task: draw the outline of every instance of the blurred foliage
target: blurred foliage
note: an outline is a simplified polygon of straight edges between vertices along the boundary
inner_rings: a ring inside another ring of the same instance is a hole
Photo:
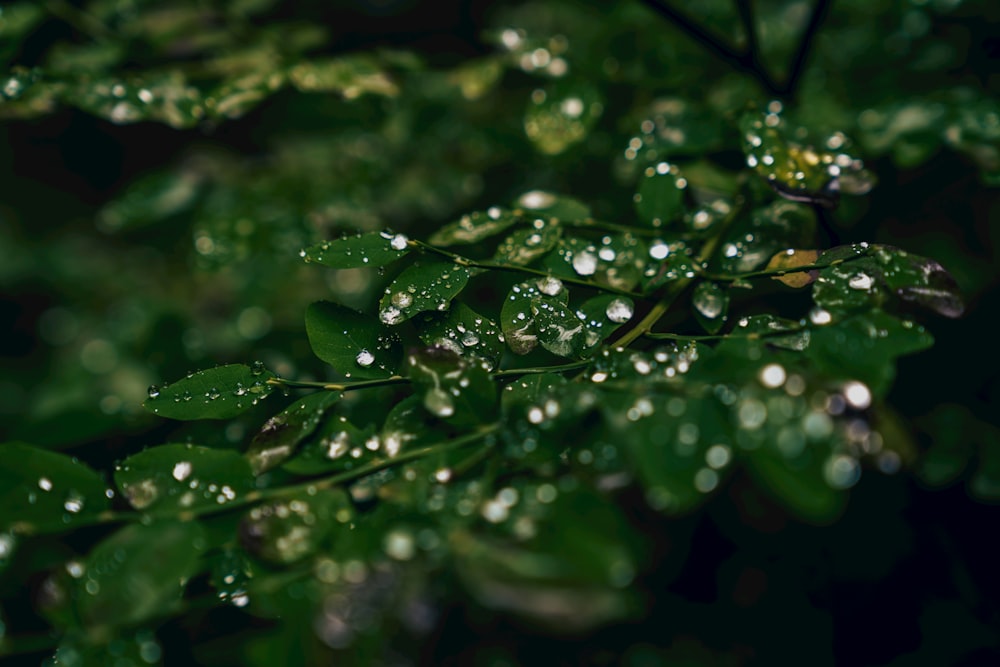
[[[794,652],[824,664],[979,664],[996,658],[997,587],[983,580],[995,567],[976,542],[985,505],[1000,499],[997,372],[988,359],[998,204],[1000,121],[996,3],[986,0],[624,1],[605,8],[561,1],[456,5],[457,24],[435,32],[419,3],[278,3],[271,0],[50,0],[0,5],[0,117],[8,140],[1,168],[10,187],[0,206],[0,280],[6,336],[0,399],[0,656],[34,657],[46,664],[537,664],[558,645],[565,664],[773,664]],[[949,512],[977,518],[965,532]]]

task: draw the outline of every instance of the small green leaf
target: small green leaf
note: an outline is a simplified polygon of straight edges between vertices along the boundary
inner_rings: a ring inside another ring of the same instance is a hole
[[[83,575],[77,580],[77,607],[82,620],[87,627],[119,627],[136,624],[161,616],[169,616],[180,602],[185,583],[201,567],[200,552],[204,548],[202,527],[195,522],[161,521],[150,524],[134,524],[121,529],[97,545],[86,558]]]
[[[555,155],[562,153],[572,146],[584,140],[603,112],[603,108],[598,91],[587,84],[558,84],[534,91],[524,118],[525,133],[539,151],[546,154]]]
[[[778,200],[769,205],[755,209],[751,216],[745,216],[730,228],[713,259],[713,263],[723,272],[736,275],[761,269],[777,252],[790,248],[806,247],[813,241],[816,228],[816,219],[814,211],[805,205],[783,200]]]
[[[571,197],[557,195],[546,191],[532,190],[521,195],[514,203],[516,213],[521,213],[525,216],[534,216],[556,221],[579,221],[589,219],[591,215],[591,210],[587,205],[580,201]]]
[[[301,62],[289,69],[289,80],[299,90],[305,92],[336,92],[348,99],[354,99],[364,94],[372,94],[390,97],[398,96],[399,88],[373,58],[360,54],[354,54],[349,56]]]
[[[780,318],[767,314],[755,315],[740,319],[736,333],[752,336],[756,335],[770,345],[791,350],[801,351],[807,348],[811,339],[810,329],[796,321]]]
[[[880,276],[888,288],[903,300],[928,308],[947,317],[956,318],[962,315],[964,308],[959,287],[954,278],[937,261],[908,253],[894,246],[878,245],[873,247],[872,257],[881,265]]]
[[[490,422],[495,417],[497,401],[497,389],[485,366],[479,361],[464,358],[445,348],[432,347],[411,353],[407,360],[408,374],[413,381],[416,390],[422,397],[424,407],[431,415],[457,426],[467,426]]]
[[[558,223],[549,221],[539,218],[534,221],[530,228],[518,230],[506,238],[498,247],[494,255],[494,260],[502,263],[518,265],[527,265],[550,251],[558,242],[562,234],[562,228]]]
[[[717,283],[708,281],[702,281],[696,287],[692,295],[692,303],[696,318],[701,325],[708,333],[713,334],[720,330],[728,318],[728,310],[730,298],[728,290],[724,288]]]
[[[255,507],[246,513],[240,525],[240,543],[253,555],[268,563],[284,565],[300,561],[316,551],[333,532],[338,530],[349,536],[348,524],[355,516],[349,497],[342,488],[318,490],[315,494],[303,494],[269,502]]]
[[[493,369],[497,366],[505,349],[503,334],[495,323],[460,302],[453,302],[447,313],[428,313],[420,316],[420,338],[425,344],[449,349],[458,354],[470,353],[484,359]]]
[[[222,366],[194,373],[163,388],[150,387],[149,399],[142,405],[162,417],[183,420],[212,419],[229,419],[251,408],[273,391],[275,387],[268,382],[276,376],[262,366],[258,361],[251,366],[236,364]]]
[[[684,192],[687,182],[681,175],[676,166],[665,162],[661,162],[656,165],[648,167],[645,171],[634,199],[640,220],[648,226],[656,228],[681,217],[684,211]]]
[[[925,349],[933,343],[933,338],[923,327],[910,321],[902,321],[879,310],[873,310],[826,325],[813,328],[809,347],[807,353],[817,369],[834,378],[864,382],[875,396],[882,396],[888,390],[895,374],[895,358]]]
[[[80,521],[85,522],[108,508],[107,486],[96,471],[68,456],[15,442],[0,443],[0,531],[11,529],[27,532],[55,532],[67,530]]]
[[[340,397],[340,393],[321,391],[297,400],[285,410],[268,420],[254,438],[246,454],[255,475],[266,471],[279,465],[293,455],[304,438],[308,437],[316,428],[326,412]]]
[[[206,507],[222,507],[254,489],[254,478],[249,463],[236,451],[214,449],[186,444],[168,444],[150,448],[128,458],[117,467],[114,475],[117,486],[133,508],[154,515],[176,516],[185,511],[194,511]]]
[[[478,211],[464,215],[458,220],[448,224],[436,231],[429,239],[429,244],[437,246],[447,246],[476,243],[497,234],[522,221],[522,217],[515,212],[495,206],[483,211]]]
[[[766,112],[753,111],[744,114],[739,123],[747,165],[756,171],[783,198],[793,201],[812,203],[831,208],[837,207],[840,191],[863,195],[874,185],[871,175],[864,171],[862,162],[848,154],[850,143],[842,133],[835,133],[826,138],[824,147],[816,147],[801,143],[795,138],[806,133],[791,126],[781,114],[781,103],[771,101]]]
[[[704,502],[706,495],[716,490],[734,458],[727,410],[715,396],[695,397],[650,395],[646,396],[618,396],[604,404],[606,420],[616,441],[624,444],[634,471],[642,482],[647,503],[659,511],[672,514],[689,512]]]
[[[520,283],[512,287],[502,305],[500,322],[506,342],[515,354],[525,355],[538,345],[538,337],[534,319],[533,303],[535,299],[544,296],[563,304],[568,302],[568,293],[560,279],[550,276],[533,281]]]
[[[367,317],[346,307],[330,302],[321,301],[310,304],[306,312],[306,331],[312,348],[317,357],[329,364],[345,376],[366,379],[377,379],[389,377],[396,373],[401,354],[397,338],[380,325],[376,324]]]
[[[384,232],[368,232],[329,241],[325,241],[305,249],[300,254],[306,262],[313,262],[326,266],[340,269],[384,266],[406,255],[409,251],[409,242],[406,235]]]
[[[588,344],[583,352],[591,350],[597,346],[600,342],[606,340],[619,328],[631,320],[635,312],[633,300],[628,297],[609,294],[603,294],[591,298],[581,304],[576,314],[586,325],[588,332]],[[590,344],[595,338],[597,342]]]
[[[350,469],[367,461],[366,455],[371,451],[366,445],[370,442],[373,435],[372,429],[368,428],[363,430],[351,423],[344,416],[336,415],[327,419],[312,438],[302,446],[294,457],[282,464],[282,469],[298,475],[316,475]]]
[[[379,318],[386,325],[396,325],[421,312],[436,310],[442,311],[447,309],[451,300],[461,292],[467,284],[471,274],[469,269],[453,263],[434,260],[424,260],[407,267],[387,288],[380,302]]]

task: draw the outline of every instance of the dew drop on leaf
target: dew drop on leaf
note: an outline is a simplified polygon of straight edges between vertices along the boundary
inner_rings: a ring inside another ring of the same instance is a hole
[[[631,304],[622,299],[614,299],[607,305],[606,314],[609,320],[616,323],[623,323],[628,321],[633,316],[633,308]]]

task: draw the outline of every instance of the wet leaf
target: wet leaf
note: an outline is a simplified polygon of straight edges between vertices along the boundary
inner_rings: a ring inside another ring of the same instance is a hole
[[[460,302],[453,302],[447,313],[427,313],[420,318],[420,338],[426,345],[446,348],[460,355],[471,354],[480,358],[487,362],[491,369],[497,367],[505,349],[504,337],[498,325]]]
[[[354,518],[354,511],[347,493],[342,488],[317,490],[314,494],[301,494],[267,502],[251,509],[245,514],[240,526],[240,542],[247,551],[267,563],[277,565],[287,565],[301,560],[314,553],[335,532],[349,533],[347,524]]]
[[[648,116],[641,124],[639,133],[631,139],[625,153],[627,160],[641,161],[643,165],[658,163],[675,155],[702,155],[721,146],[724,134],[721,119],[715,114],[707,110],[695,101],[679,97],[664,97],[653,100],[648,110]]]
[[[789,270],[816,263],[820,254],[815,250],[802,250],[788,249],[773,256],[765,267],[767,271]],[[818,277],[819,273],[817,269],[805,271],[791,272],[773,276],[773,279],[793,288],[801,288],[814,282]]]
[[[960,289],[954,278],[937,261],[912,254],[892,246],[878,245],[873,247],[873,256],[881,266],[880,276],[888,288],[905,301],[925,307],[947,317],[956,318],[962,316],[964,309]]]
[[[501,394],[501,404],[505,414],[509,414],[515,407],[536,404],[544,397],[564,386],[568,382],[563,376],[552,373],[541,373],[524,376],[505,386]]]
[[[254,489],[254,479],[250,465],[245,458],[235,451],[219,450],[187,444],[167,444],[150,448],[127,458],[115,470],[115,481],[122,494],[134,509],[156,516],[176,516],[186,511],[196,511],[203,508],[224,506]]]
[[[416,391],[422,398],[423,406],[430,414],[455,426],[467,426],[486,423],[495,418],[497,399],[497,389],[486,367],[479,361],[458,356],[453,351],[437,347],[432,347],[412,352],[407,359],[408,376],[412,379]]]
[[[813,328],[807,354],[817,369],[833,378],[864,382],[875,396],[883,396],[889,388],[895,373],[895,358],[925,349],[933,343],[933,338],[923,327],[907,320],[900,320],[879,310],[872,310],[827,325]]]
[[[840,490],[832,488],[827,484],[824,475],[824,460],[817,456],[806,457],[805,461],[787,458],[779,453],[766,449],[754,453],[749,459],[749,467],[761,487],[776,497],[791,513],[811,523],[826,525],[837,519],[846,505],[848,495]]]
[[[842,133],[835,133],[829,136],[821,147],[802,143],[797,139],[805,133],[793,127],[782,114],[782,104],[776,101],[769,104],[765,112],[752,111],[744,114],[739,123],[747,165],[752,168],[781,196],[792,201],[812,203],[831,208],[837,207],[841,189],[841,181],[849,179],[851,194],[863,194],[872,188],[871,176],[863,171],[863,162],[847,153],[850,143]]]
[[[688,182],[681,176],[677,167],[666,162],[661,162],[646,168],[634,199],[640,220],[647,225],[656,228],[660,227],[682,216],[684,212],[684,190]]]
[[[565,357],[579,357],[585,349],[596,346],[601,339],[598,333],[589,329],[586,322],[581,318],[563,301],[556,297],[543,296],[532,299],[530,308],[538,343],[544,348],[555,355]]]
[[[373,432],[370,428],[362,429],[349,422],[345,416],[331,416],[320,426],[312,438],[301,447],[296,455],[282,464],[282,469],[298,475],[316,475],[350,469],[366,461],[368,453],[367,444],[371,442]]]
[[[621,396],[605,405],[605,418],[615,439],[624,444],[631,465],[642,484],[646,500],[654,509],[671,514],[685,514],[703,503],[707,495],[717,488],[734,458],[732,436],[730,431],[728,410],[712,395],[701,398],[674,396],[651,395],[637,397]]]
[[[0,531],[11,529],[28,532],[58,532],[67,530],[79,522],[86,522],[109,507],[106,485],[98,473],[72,457],[16,442],[0,443]]]
[[[77,580],[77,607],[82,621],[89,627],[109,626],[113,628],[136,624],[161,616],[169,616],[179,603],[187,580],[201,567],[200,552],[203,547],[203,530],[195,522],[160,521],[150,524],[134,524],[121,529],[97,545],[85,559],[83,576]]]
[[[184,75],[176,70],[155,74],[149,74],[124,78],[111,77],[94,80],[83,78],[78,87],[67,91],[66,100],[86,111],[107,119],[116,124],[126,124],[144,121],[157,121],[179,129],[191,127],[203,119],[205,112],[204,102],[198,89],[188,83]]]
[[[651,250],[643,239],[628,233],[603,236],[596,244],[578,237],[563,237],[555,249],[545,257],[543,264],[554,276],[579,279],[589,279],[600,285],[606,285],[619,290],[630,290],[640,283],[649,262]]]
[[[576,312],[576,316],[584,322],[587,332],[585,341],[586,345],[583,351],[585,354],[607,339],[617,330],[633,318],[635,312],[633,300],[628,297],[608,294],[593,297],[582,303]]]
[[[770,345],[796,351],[801,351],[807,348],[811,339],[810,329],[797,321],[780,318],[768,314],[754,315],[741,319],[738,323],[737,334],[745,333],[750,336],[757,336]]]
[[[559,154],[585,139],[603,112],[603,105],[596,89],[586,84],[577,84],[567,85],[557,84],[534,90],[524,118],[525,133],[539,151],[551,155]]]
[[[429,243],[436,246],[447,246],[476,243],[497,234],[522,221],[522,217],[515,212],[497,207],[492,207],[484,211],[478,211],[464,215],[458,220],[441,227],[430,236]]]
[[[522,212],[526,216],[534,216],[561,221],[578,221],[585,220],[591,217],[590,207],[575,198],[540,190],[533,190],[524,193],[514,202],[515,212]]]
[[[562,227],[555,223],[539,218],[534,221],[529,228],[516,231],[505,239],[498,247],[494,255],[494,260],[502,263],[518,265],[527,265],[548,252],[557,244],[562,234]]]
[[[299,90],[305,92],[336,92],[348,99],[355,99],[367,93],[394,98],[399,92],[399,88],[386,72],[382,70],[376,60],[363,54],[354,54],[349,56],[300,62],[289,70],[289,81]]]
[[[761,269],[777,252],[792,248],[806,246],[814,240],[816,227],[815,211],[804,205],[782,200],[778,200],[767,206],[756,209],[752,214],[739,220],[726,234],[713,259],[713,264],[726,273],[736,275]]]
[[[613,503],[603,496],[585,487],[562,489],[551,483],[506,486],[482,501],[478,512],[486,521],[485,530],[455,532],[453,539],[457,569],[464,585],[479,602],[487,607],[511,611],[549,627],[581,631],[628,615],[632,606],[626,591],[638,568],[635,552],[639,538],[633,534]],[[516,540],[501,537],[512,534],[519,536]],[[587,522],[578,520],[579,516],[588,516]]]
[[[217,593],[219,600],[230,603],[237,607],[244,607],[249,603],[248,588],[254,576],[254,568],[244,552],[238,548],[226,547],[211,558],[211,571],[210,580]]]
[[[538,334],[534,319],[533,303],[536,298],[545,296],[564,304],[568,302],[568,292],[561,280],[555,277],[547,277],[514,285],[504,301],[501,310],[500,324],[507,344],[514,353],[522,355],[527,354],[538,345]]]
[[[251,366],[236,364],[228,365],[197,372],[162,388],[150,387],[149,398],[143,405],[149,410],[163,417],[182,420],[211,419],[229,419],[251,408],[273,391],[275,387],[267,382],[276,376],[262,366],[258,361]]]
[[[701,281],[695,288],[692,295],[692,302],[695,316],[701,325],[708,333],[713,334],[720,330],[728,318],[729,296],[729,291],[717,283],[708,281]]]
[[[450,262],[431,260],[421,260],[405,269],[387,288],[379,304],[379,318],[386,325],[396,325],[421,312],[436,310],[441,311],[447,310],[452,299],[464,289],[471,275],[469,269]]]
[[[255,475],[272,469],[291,457],[296,451],[300,443],[314,431],[328,410],[340,397],[339,393],[328,391],[320,391],[297,400],[282,412],[269,419],[254,437],[246,454]]]
[[[300,253],[306,262],[313,262],[338,269],[385,266],[409,253],[409,241],[405,235],[382,232],[368,232],[329,241],[325,241],[305,249]]]
[[[389,377],[396,373],[401,357],[401,351],[396,338],[383,327],[372,322],[369,317],[343,306],[331,302],[322,301],[311,304],[306,311],[306,330],[313,353],[345,376],[363,379],[375,379]]]

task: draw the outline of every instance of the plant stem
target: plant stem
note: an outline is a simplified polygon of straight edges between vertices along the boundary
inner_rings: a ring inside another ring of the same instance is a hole
[[[766,269],[739,274],[714,274],[700,271],[699,276],[704,279],[720,282],[730,282],[763,277],[778,277],[806,271],[822,269],[857,260],[867,256],[867,253],[859,256],[834,260],[830,262],[807,264],[795,267],[776,269]]]
[[[760,67],[751,51],[738,51],[729,45],[722,42],[709,32],[670,5],[668,0],[644,0],[644,4],[653,11],[666,18],[713,54],[734,68],[744,72],[756,79],[769,94],[775,95],[780,93],[780,89],[767,72]]]
[[[388,378],[353,382],[331,383],[326,382],[291,380],[278,377],[267,380],[268,384],[299,388],[311,388],[342,392],[385,386],[410,383],[410,378],[395,375]]]
[[[556,373],[582,368],[590,364],[590,360],[582,360],[560,365],[502,370],[493,373],[492,377],[497,378],[518,377],[531,374]]]
[[[832,4],[832,0],[817,0],[813,8],[809,22],[800,39],[785,82],[777,92],[792,100],[797,93],[801,78],[817,33]]]

